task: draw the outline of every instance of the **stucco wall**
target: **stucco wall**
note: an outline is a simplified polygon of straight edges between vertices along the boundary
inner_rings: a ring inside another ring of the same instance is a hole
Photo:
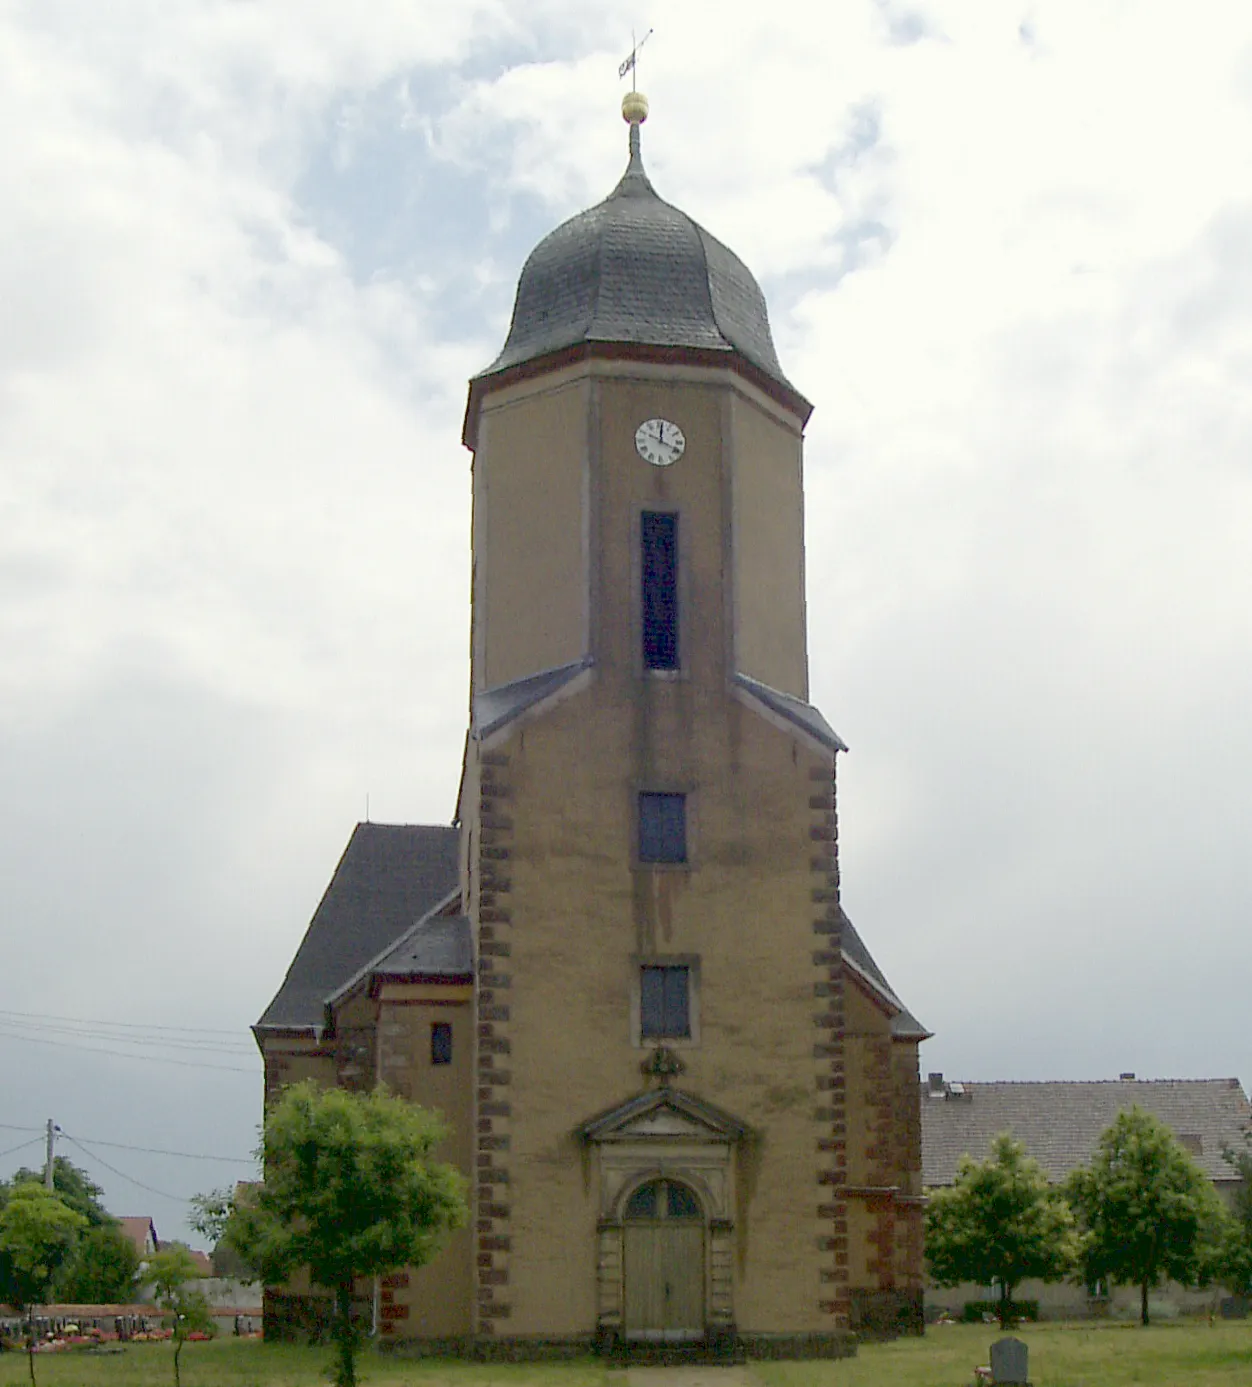
[[[479,1329],[514,1336],[588,1336],[596,1330],[597,1159],[575,1139],[576,1125],[645,1087],[639,1066],[649,1051],[632,1044],[632,984],[641,956],[699,957],[699,1043],[674,1045],[686,1066],[677,1086],[708,1098],[751,1126],[756,1138],[740,1152],[734,1227],[734,1311],[746,1334],[829,1332],[840,1285],[881,1286],[866,1237],[879,1222],[848,1210],[861,1242],[848,1265],[843,1209],[832,1186],[843,1145],[842,1066],[814,1022],[830,984],[830,752],[755,712],[730,691],[738,505],[745,539],[741,583],[755,675],[803,693],[805,682],[798,425],[789,430],[751,409],[730,429],[738,383],[722,372],[592,368],[586,401],[589,643],[595,669],[586,687],[491,738],[476,795],[466,807],[466,835],[478,843],[475,910],[479,943]],[[647,509],[679,513],[679,671],[659,675],[642,670],[640,631],[639,515]],[[636,795],[647,788],[687,794],[688,862],[681,867],[636,864]],[[650,467],[634,452],[639,422],[659,415],[683,429],[687,451],[671,468]],[[489,588],[504,576],[495,553],[488,588],[476,587],[476,650],[494,649],[499,611]],[[890,1051],[885,1012],[870,1007],[857,1024]],[[540,584],[520,549],[509,585],[533,596]],[[491,477],[501,434],[480,435],[479,468]],[[890,1063],[875,1080],[873,1121],[891,1101]],[[735,500],[735,448],[751,449]],[[863,1121],[864,1112],[847,1117],[849,1160]],[[532,401],[534,420],[565,397],[550,393]],[[499,665],[474,672],[478,687],[499,682]],[[573,494],[575,475],[562,464],[550,474]],[[580,434],[578,421],[563,416],[558,428]]]
[[[586,646],[586,533],[587,381],[573,380],[511,398],[490,400],[480,422],[480,447],[475,459],[474,500],[477,687],[485,690],[579,659]]]
[[[732,462],[735,631],[736,667],[752,677],[803,699],[808,697],[804,571],[804,516],[801,436],[793,421],[739,395],[732,395],[730,405],[731,453]]]
[[[422,985],[391,985],[385,990],[379,1011],[379,1072],[384,1083],[394,1092],[440,1114],[450,1133],[437,1152],[438,1158],[455,1164],[469,1179],[473,1171],[473,1127],[472,1102],[474,1023],[468,988]],[[472,1329],[473,1271],[473,1231],[469,1225],[451,1235],[440,1253],[428,1265],[384,1278],[380,1291],[380,1317],[382,1337],[450,1338],[467,1335]],[[452,1063],[436,1065],[431,1062],[430,1026],[441,1021],[452,1025]],[[462,1000],[451,1002],[434,1001],[442,993],[456,993]]]

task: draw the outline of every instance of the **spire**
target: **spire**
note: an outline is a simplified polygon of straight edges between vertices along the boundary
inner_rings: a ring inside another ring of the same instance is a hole
[[[633,89],[624,95],[622,102],[622,116],[629,126],[629,159],[628,166],[612,197],[648,194],[656,195],[647,176],[642,162],[640,128],[647,117],[649,109],[647,98],[640,92]]]

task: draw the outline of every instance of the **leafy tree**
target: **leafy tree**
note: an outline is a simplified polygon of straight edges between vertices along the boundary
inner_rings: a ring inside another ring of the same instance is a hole
[[[153,1287],[157,1302],[170,1317],[173,1334],[174,1352],[173,1362],[175,1387],[180,1387],[180,1357],[183,1346],[191,1333],[213,1333],[213,1325],[207,1298],[190,1284],[203,1276],[201,1271],[185,1245],[165,1246],[151,1257],[143,1273],[143,1281]]]
[[[42,1184],[23,1183],[12,1189],[0,1214],[0,1248],[8,1254],[4,1266],[4,1282],[0,1284],[0,1298],[27,1310],[29,1367],[31,1382],[35,1384],[34,1349],[34,1306],[47,1302],[56,1274],[72,1253],[77,1236],[87,1225],[86,1216],[68,1207],[57,1195],[46,1190]]]
[[[384,1092],[358,1094],[304,1083],[289,1087],[267,1114],[263,1135],[264,1184],[242,1188],[235,1196],[211,1195],[200,1202],[199,1229],[211,1238],[217,1230],[269,1284],[286,1281],[299,1268],[307,1268],[314,1283],[331,1292],[337,1387],[354,1387],[359,1334],[350,1314],[355,1280],[426,1263],[436,1254],[447,1232],[466,1221],[465,1181],[453,1166],[434,1160],[433,1152],[447,1131],[435,1115]]]
[[[1213,1273],[1214,1278],[1235,1294],[1252,1295],[1252,1135],[1245,1135],[1243,1149],[1224,1151],[1224,1158],[1241,1181],[1231,1200],[1229,1213]]]
[[[1120,1114],[1101,1137],[1090,1165],[1072,1172],[1066,1189],[1084,1234],[1083,1269],[1088,1284],[1103,1279],[1140,1288],[1142,1325],[1149,1324],[1148,1291],[1167,1278],[1188,1286],[1204,1280],[1213,1261],[1212,1252],[1222,1233],[1224,1213],[1211,1183],[1164,1123],[1137,1106]]]
[[[62,1156],[55,1156],[53,1168],[53,1189],[66,1205],[84,1216],[89,1224],[94,1227],[116,1222],[101,1203],[103,1189],[91,1180],[87,1173]],[[22,1166],[11,1179],[10,1188],[27,1183],[43,1183],[44,1173]]]
[[[999,1283],[998,1317],[1002,1328],[1008,1328],[1012,1315],[1013,1290],[1024,1280],[1034,1278],[1046,1281],[1062,1280],[1073,1268],[1078,1249],[1073,1217],[1062,1196],[1051,1189],[1040,1167],[1007,1132],[993,1139],[990,1157],[981,1163],[963,1156],[953,1186],[931,1193],[926,1213],[926,1255],[930,1274],[939,1285],[953,1286],[966,1281],[982,1284]]]
[[[89,1229],[79,1240],[74,1252],[58,1278],[56,1290],[60,1300],[78,1304],[126,1302],[132,1300],[140,1268],[140,1260],[134,1246],[114,1221]]]

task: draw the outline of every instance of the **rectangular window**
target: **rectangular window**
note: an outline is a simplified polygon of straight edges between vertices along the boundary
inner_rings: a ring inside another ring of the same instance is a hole
[[[687,862],[686,794],[642,792],[638,796],[638,855],[640,863],[683,863]]]
[[[640,991],[640,1035],[642,1040],[691,1038],[690,993],[690,969],[686,966],[667,966],[645,965],[641,968]]]
[[[644,668],[651,670],[673,670],[679,668],[677,594],[677,514],[644,512],[641,517],[642,575],[642,624]]]
[[[442,1022],[431,1023],[431,1063],[435,1065],[450,1064],[452,1060],[452,1027],[450,1023]]]

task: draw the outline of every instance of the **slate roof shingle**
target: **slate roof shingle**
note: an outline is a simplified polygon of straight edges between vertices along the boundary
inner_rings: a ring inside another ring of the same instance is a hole
[[[1054,1184],[1090,1159],[1099,1137],[1120,1112],[1137,1104],[1170,1126],[1212,1181],[1231,1180],[1234,1174],[1222,1156],[1224,1146],[1238,1146],[1252,1122],[1252,1109],[1238,1079],[1231,1079],[1008,1082],[970,1082],[960,1085],[962,1095],[945,1096],[952,1086],[943,1084],[936,1095],[924,1083],[922,1097],[923,1180],[926,1187],[952,1184],[962,1154],[984,1160],[994,1137],[1006,1129],[1023,1144]]]
[[[677,208],[659,198],[643,169],[636,127],[632,129],[630,162],[616,188],[604,201],[566,221],[536,245],[521,272],[509,334],[501,353],[478,380],[579,344],[595,342],[641,344],[737,353],[766,375],[795,394],[782,371],[772,339],[764,295],[749,269],[732,251]]]
[[[840,907],[841,931],[841,952],[848,961],[874,981],[901,1010],[892,1018],[891,1033],[898,1038],[925,1039],[932,1036],[901,1001],[876,963],[847,914]]]
[[[324,1021],[324,1001],[371,960],[390,947],[416,922],[457,888],[459,877],[459,832],[455,827],[358,823],[352,835],[279,990],[256,1025],[257,1029],[320,1028]]]

